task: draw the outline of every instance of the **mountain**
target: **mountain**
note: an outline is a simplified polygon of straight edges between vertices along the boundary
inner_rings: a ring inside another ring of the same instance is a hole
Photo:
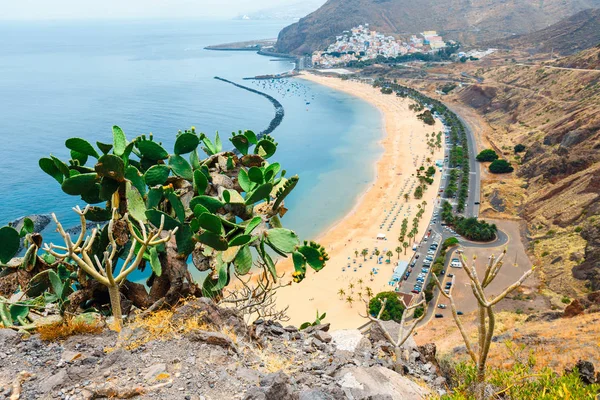
[[[598,40],[598,45],[593,48],[583,51],[577,54],[572,56],[566,57],[557,61],[556,65],[560,67],[567,68],[590,69],[600,69],[600,40]]]
[[[527,50],[533,53],[549,53],[553,51],[560,54],[567,55],[573,54],[585,49],[593,47],[600,43],[600,8],[588,9],[560,21],[544,29],[528,34],[515,36],[506,40],[499,40],[489,44],[492,47],[498,47],[520,49]]]
[[[240,15],[237,19],[256,20],[286,20],[288,21],[302,18],[322,6],[325,0],[306,0],[306,1],[289,4],[263,9],[250,13],[244,15]]]
[[[558,64],[564,66],[511,64],[488,67],[480,75],[481,83],[466,86],[455,93],[459,101],[476,109],[490,127],[483,136],[489,145],[516,167],[516,173],[510,176],[488,177],[482,188],[482,198],[490,199],[491,208],[484,211],[522,217],[528,223],[526,235],[534,263],[541,266],[540,275],[547,293],[554,292],[557,303],[560,295],[581,296],[589,290],[600,290],[600,120],[600,74],[597,70],[569,69],[560,59]],[[568,58],[569,66],[598,65],[599,48],[593,48]],[[518,144],[525,145],[525,151],[516,154],[513,147]],[[596,58],[595,64],[590,64],[590,58]]]
[[[437,30],[446,38],[455,39],[467,44],[496,39],[516,34],[530,33],[547,27],[565,17],[586,9],[600,7],[600,0],[464,0],[423,0],[419,1],[407,0],[328,0],[321,8],[280,31],[276,51],[287,53],[302,54],[325,48],[335,37],[344,31],[360,24],[369,23],[372,28],[387,34],[400,34],[417,33],[427,30]]]

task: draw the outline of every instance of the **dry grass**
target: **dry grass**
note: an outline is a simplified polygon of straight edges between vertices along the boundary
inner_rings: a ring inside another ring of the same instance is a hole
[[[518,362],[525,363],[530,359],[535,361],[534,371],[539,371],[546,366],[558,373],[562,373],[566,368],[572,368],[578,359],[589,360],[597,366],[600,362],[600,313],[586,314],[572,318],[560,319],[548,322],[531,322],[525,323],[526,316],[508,312],[497,313],[495,336],[504,334],[505,339],[492,343],[488,363],[489,367],[502,368],[509,368]],[[429,326],[415,337],[418,344],[432,342],[436,343],[439,356],[450,358],[455,361],[469,361],[468,355],[463,352],[455,354],[454,349],[464,344],[452,319],[443,321],[436,321],[436,326]],[[474,314],[469,314],[462,320],[469,335],[474,339],[477,331]]]
[[[175,339],[179,339],[188,333],[199,330],[223,333],[231,339],[236,345],[238,342],[237,334],[230,326],[216,326],[208,324],[203,321],[204,312],[200,312],[192,318],[174,318],[176,309],[184,305],[188,305],[187,300],[170,309],[165,309],[154,312],[144,316],[137,316],[134,321],[127,325],[127,329],[121,332],[119,340],[119,345],[129,350],[135,349],[151,341],[166,341]],[[112,351],[116,348],[105,348],[106,353]]]
[[[269,348],[264,350],[255,352],[255,354],[260,360],[263,365],[265,370],[270,373],[281,371],[285,373],[291,373],[295,362],[294,358],[285,357]]]
[[[38,327],[36,332],[40,335],[40,339],[46,341],[53,341],[65,339],[73,335],[88,334],[98,334],[102,332],[102,327],[82,321],[76,321],[69,319],[64,322],[48,325]]]

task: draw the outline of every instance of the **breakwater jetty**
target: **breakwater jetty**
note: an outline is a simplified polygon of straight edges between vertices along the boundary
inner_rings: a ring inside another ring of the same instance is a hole
[[[241,85],[223,78],[216,76],[214,79],[230,84],[239,88],[256,94],[262,96],[266,98],[273,104],[275,111],[275,115],[266,129],[260,132],[257,136],[259,139],[264,136],[269,134],[275,130],[280,124],[285,114],[283,106],[278,100],[271,96],[265,93],[249,87]]]

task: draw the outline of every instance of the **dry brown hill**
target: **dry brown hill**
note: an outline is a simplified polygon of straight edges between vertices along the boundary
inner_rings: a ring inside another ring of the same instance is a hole
[[[489,43],[490,47],[497,47],[527,50],[532,53],[548,53],[552,52],[565,55],[569,55],[596,46],[600,41],[600,9],[587,9],[560,21],[548,27],[532,33],[517,36],[506,39],[499,40]]]
[[[600,7],[600,0],[507,0],[503,1],[491,0],[423,0],[419,1],[401,0],[329,0],[321,8],[282,30],[278,39],[277,50],[286,53],[302,54],[324,48],[343,31],[363,23],[370,23],[371,27],[388,34],[418,33],[427,30],[437,30],[449,38],[456,39],[464,43],[471,43],[505,37],[510,35],[528,33],[542,29],[566,17],[585,9]]]
[[[488,137],[489,142],[517,167],[516,176],[504,176],[484,188],[483,196],[495,193],[513,203],[512,212],[527,219],[531,252],[537,259],[544,288],[556,294],[573,296],[580,295],[587,289],[600,290],[600,178],[600,71],[569,69],[547,66],[533,66],[513,64],[481,69],[479,73],[484,82],[460,90],[457,95],[460,101],[478,110],[492,128]],[[518,143],[526,146],[526,152],[515,154],[513,148]],[[575,56],[570,62],[578,63]]]
[[[584,51],[580,53],[573,56],[563,58],[556,63],[557,66],[567,68],[590,69],[600,69],[600,44],[592,48]],[[600,31],[600,22],[597,29]],[[598,42],[600,43],[600,38]]]

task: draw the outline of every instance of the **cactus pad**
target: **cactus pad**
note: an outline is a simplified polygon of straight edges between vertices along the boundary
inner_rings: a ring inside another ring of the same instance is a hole
[[[166,181],[170,174],[170,170],[168,166],[162,164],[158,164],[153,166],[148,169],[144,175],[144,179],[146,183],[146,185],[150,186],[163,185]]]
[[[174,174],[180,177],[189,181],[193,181],[193,177],[194,178],[192,169],[189,163],[182,156],[176,155],[171,155],[169,158],[169,165]]]
[[[10,261],[17,253],[19,249],[20,245],[20,239],[19,234],[13,227],[5,226],[0,229],[0,263],[4,264]]]
[[[195,150],[199,144],[199,139],[194,133],[187,133],[180,134],[177,138],[174,147],[174,151],[176,155],[180,155],[189,153]]]

